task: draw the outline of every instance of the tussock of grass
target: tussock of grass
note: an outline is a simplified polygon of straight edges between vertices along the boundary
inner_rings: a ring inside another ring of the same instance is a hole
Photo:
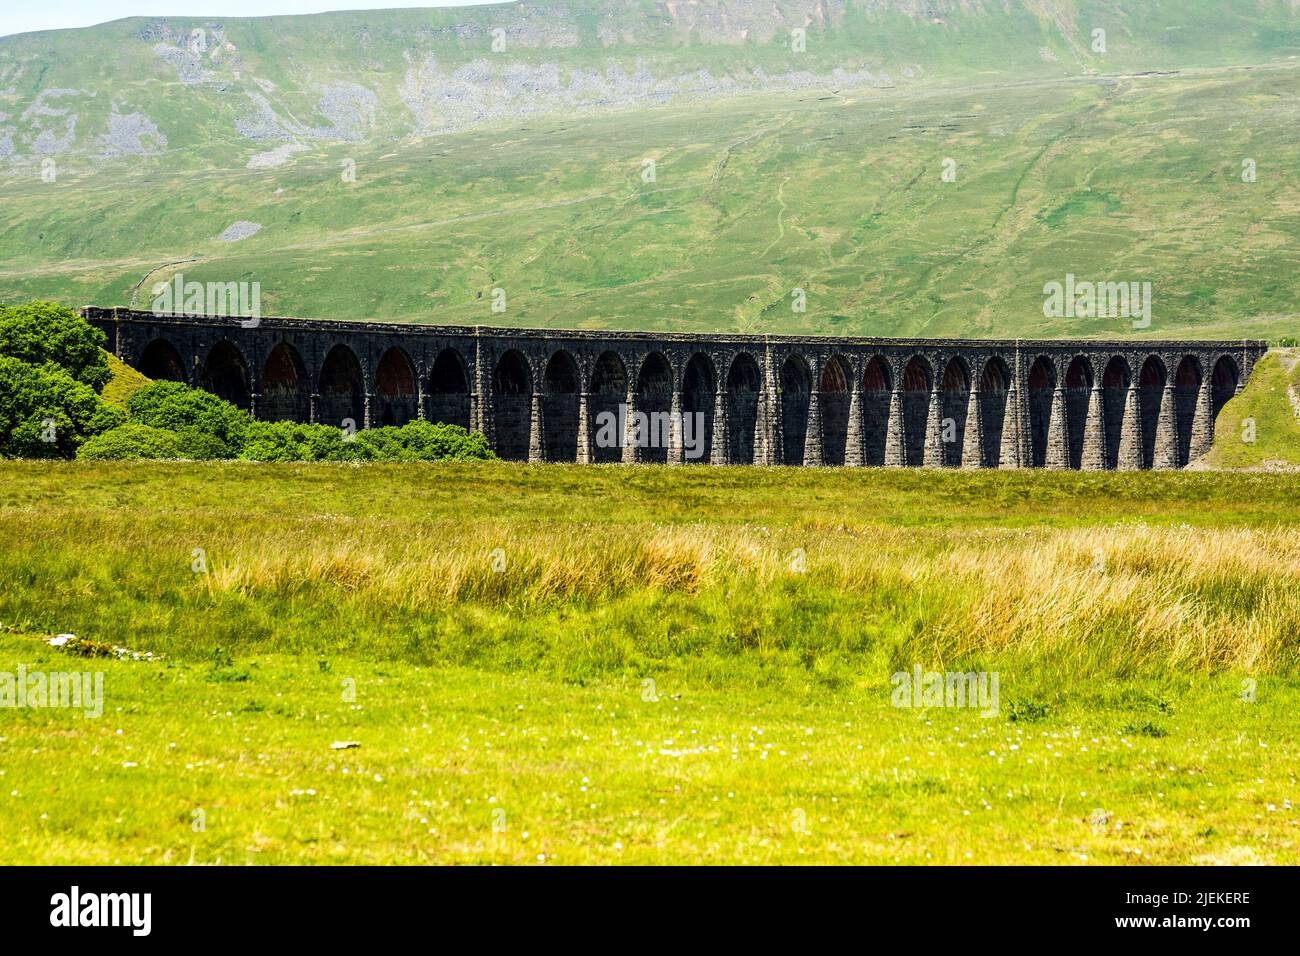
[[[460,534],[450,528],[407,540],[390,553],[361,538],[288,552],[276,542],[232,553],[210,573],[208,594],[236,593],[245,598],[284,599],[308,595],[353,605],[364,614],[447,611],[467,603],[539,613],[567,605],[585,606],[643,595],[653,599],[679,595],[700,598],[717,626],[729,618],[728,595],[752,592],[758,607],[817,598],[880,619],[894,595],[917,610],[922,630],[908,642],[914,659],[961,660],[973,655],[1013,653],[1031,658],[1068,658],[1091,669],[1240,669],[1271,672],[1294,664],[1290,637],[1300,631],[1300,531],[1217,530],[1110,527],[1001,535],[916,534],[895,530],[875,532],[866,548],[860,534],[826,532],[805,559],[805,572],[791,571],[789,558],[803,535],[786,533],[775,537],[752,528],[724,529],[692,526],[670,529],[589,529],[578,535],[567,532]],[[487,555],[498,546],[508,555],[505,570],[497,573]]]
[[[881,680],[900,667],[1000,662],[1046,673],[1108,675],[1170,671],[1289,673],[1298,665],[1294,635],[1300,632],[1300,529],[1277,524],[1213,527],[1214,509],[1182,505],[1205,483],[1260,490],[1260,505],[1286,489],[1242,476],[1111,476],[1032,476],[1010,479],[1053,516],[1030,528],[971,527],[979,487],[1006,492],[1008,482],[989,477],[929,473],[935,495],[949,502],[946,522],[912,526],[927,499],[913,475],[781,470],[606,470],[590,474],[609,496],[572,502],[572,525],[527,516],[580,469],[502,465],[467,469],[336,469],[178,466],[44,469],[36,486],[68,497],[5,510],[0,565],[0,618],[184,657],[221,645],[237,652],[353,653],[414,663],[538,669],[572,681],[677,667],[715,684],[812,680],[834,686]],[[697,504],[677,521],[657,521],[639,483],[689,486]],[[1149,482],[1153,497],[1135,506],[1150,522],[1085,517],[1091,508]],[[833,505],[804,505],[791,491],[795,484],[810,502],[862,496],[877,502],[872,522],[850,521]],[[466,490],[496,482],[494,504],[477,514],[465,499],[419,497],[426,486],[453,492],[463,479]],[[359,502],[349,497],[354,478],[406,500]],[[280,496],[249,493],[244,478],[261,474]],[[95,474],[133,477],[104,496]],[[200,478],[178,512],[174,483]],[[1072,504],[1057,506],[1052,484],[1077,488]],[[195,548],[202,548],[206,573],[190,570]],[[716,507],[741,520],[703,520]]]

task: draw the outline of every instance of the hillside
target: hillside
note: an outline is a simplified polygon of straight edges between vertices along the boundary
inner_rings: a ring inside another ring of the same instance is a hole
[[[587,2],[544,3],[237,20],[129,19],[92,28],[0,38],[0,301],[45,295],[77,304],[147,304],[149,286],[182,268],[188,279],[261,282],[264,312],[339,318],[558,326],[992,336],[1137,334],[1125,318],[1044,319],[1042,285],[1066,277],[1153,283],[1153,322],[1139,334],[1229,337],[1294,335],[1292,288],[1300,197],[1287,173],[1300,159],[1295,139],[1300,18],[1287,2],[1121,4],[1112,2]],[[506,290],[506,312],[491,312],[492,289]],[[794,288],[807,291],[807,311],[790,308]],[[1105,30],[1105,53],[1094,51],[1093,29]]]
[[[1258,362],[1245,389],[1225,405],[1217,421],[1214,446],[1204,462],[1205,466],[1216,468],[1243,468],[1265,470],[1300,469],[1300,349],[1280,349],[1272,352]]]

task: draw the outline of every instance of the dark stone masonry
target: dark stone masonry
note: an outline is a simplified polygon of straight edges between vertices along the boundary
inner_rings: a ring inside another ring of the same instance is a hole
[[[82,314],[108,334],[110,351],[150,378],[180,381],[207,389],[262,418],[360,427],[399,425],[414,419],[448,422],[483,432],[503,458],[534,461],[623,462],[1084,469],[1177,469],[1208,451],[1220,407],[1241,388],[1267,345],[1261,341],[932,340],[566,331],[386,324],[264,318],[251,328],[236,318],[165,316],[127,309],[87,307]],[[650,438],[634,439],[638,412],[646,415]]]

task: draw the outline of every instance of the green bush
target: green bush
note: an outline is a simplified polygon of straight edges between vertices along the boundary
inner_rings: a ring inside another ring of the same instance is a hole
[[[251,422],[245,434],[244,459],[260,461],[386,461],[490,460],[495,458],[482,434],[469,432],[458,426],[415,421],[401,427],[385,427],[358,431],[350,436],[341,429],[323,425],[307,425],[288,422]]]
[[[78,450],[77,458],[83,460],[172,459],[190,457],[182,453],[180,439],[174,432],[137,423],[127,423],[88,439]]]
[[[360,461],[371,460],[370,448],[354,438],[346,439],[343,430],[331,426],[285,422],[258,422],[249,423],[242,458],[257,461]]]
[[[358,433],[355,439],[369,448],[372,460],[387,461],[495,460],[495,456],[482,433],[470,432],[460,426],[416,420],[400,427],[385,427],[366,430]]]
[[[406,454],[406,447],[401,438],[402,429],[394,426],[386,426],[378,428],[366,429],[357,432],[354,440],[365,448],[368,460],[391,462],[395,461],[410,460]]]
[[[216,458],[237,458],[243,448],[247,431],[252,422],[248,413],[208,392],[178,382],[158,381],[138,389],[126,400],[130,421],[175,432],[179,435],[192,436],[197,432],[209,436],[202,446],[204,452],[193,457]],[[198,448],[199,439],[187,436],[186,441]]]
[[[403,437],[415,460],[497,460],[488,443],[486,436],[479,432],[473,432],[456,425],[417,421],[409,423],[403,429]]]
[[[0,354],[15,358],[34,366],[53,363],[61,367],[76,381],[86,385],[99,393],[111,378],[107,357],[102,348],[106,340],[104,333],[87,322],[74,310],[51,302],[34,301],[24,305],[0,308]]]
[[[229,446],[219,438],[196,426],[180,427],[174,431],[179,444],[180,457],[195,460],[214,460],[232,457]]]
[[[105,403],[90,385],[75,379],[65,368],[52,362],[37,366],[8,355],[0,355],[0,457],[72,458],[83,440],[119,425],[123,419],[121,411]]]

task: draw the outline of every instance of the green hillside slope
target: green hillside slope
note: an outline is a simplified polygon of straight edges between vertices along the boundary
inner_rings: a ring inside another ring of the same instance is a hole
[[[102,391],[104,400],[125,410],[127,401],[134,392],[151,381],[146,377],[120,360],[114,355],[108,352],[107,359],[112,376]]]
[[[1226,404],[1217,419],[1214,445],[1204,464],[1219,468],[1300,468],[1300,349],[1273,350],[1257,363],[1250,379],[1241,394]]]
[[[536,326],[982,336],[1293,336],[1297,192],[1300,19],[1287,2],[1077,3],[866,3],[651,2],[344,13],[258,20],[128,20],[84,30],[0,38],[0,301],[42,296],[80,303],[149,305],[149,286],[183,270],[187,279],[260,282],[263,312],[341,318]],[[1152,323],[1137,330],[1129,318],[1045,318],[1042,286],[1066,278],[1152,283]],[[236,242],[218,238],[236,222],[261,227]],[[791,28],[807,29],[804,52],[791,49]],[[505,290],[505,312],[493,312],[493,289]],[[1094,50],[1093,29],[1105,30],[1105,53]]]

